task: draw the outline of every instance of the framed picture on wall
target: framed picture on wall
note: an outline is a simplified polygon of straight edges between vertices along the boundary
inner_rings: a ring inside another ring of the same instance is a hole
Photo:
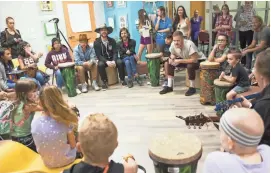
[[[122,8],[126,7],[126,1],[117,1],[117,6],[118,8]]]
[[[119,17],[119,22],[120,28],[128,28],[128,26],[127,15],[122,15],[120,16]]]
[[[52,1],[40,1],[40,7],[41,11],[52,11],[53,9]]]
[[[114,4],[114,2],[112,1],[106,1],[106,7],[109,8],[113,8]]]
[[[108,25],[112,27],[114,30],[115,27],[114,16],[110,16],[112,17],[108,17]]]

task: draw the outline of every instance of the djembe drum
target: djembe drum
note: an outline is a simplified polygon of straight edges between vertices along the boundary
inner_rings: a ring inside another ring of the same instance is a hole
[[[224,81],[220,81],[219,79],[215,79],[214,81],[215,91],[215,95],[216,103],[218,103],[222,102],[226,100],[226,94],[232,89],[233,85],[234,84]],[[221,111],[218,111],[217,114],[219,116],[223,116],[221,115],[225,112]]]
[[[24,76],[24,71],[22,70],[14,70],[12,71],[7,73],[7,75],[8,79],[14,82],[15,82],[20,79],[20,78]]]
[[[58,66],[60,70],[65,83],[65,86],[68,92],[68,96],[71,97],[73,97],[77,95],[76,88],[76,82],[75,71],[74,66],[75,68],[75,63],[73,62],[65,62],[67,63],[62,63],[58,64]]]
[[[203,104],[210,103],[211,105],[215,105],[215,100],[214,83],[213,83],[216,78],[218,78],[219,72],[220,63],[214,62],[205,61],[200,63],[200,86],[201,84],[200,91],[200,103]]]
[[[160,62],[161,54],[159,53],[150,53],[152,54],[147,54],[146,56],[148,69],[150,77],[151,82],[151,86],[156,87],[154,86],[159,86],[160,74]]]
[[[149,156],[153,161],[155,169],[155,173],[196,173],[198,160],[201,158],[202,152],[202,145],[200,139],[195,136],[195,135],[179,133],[180,132],[171,132],[173,133],[161,134],[157,135],[151,142],[149,150]]]

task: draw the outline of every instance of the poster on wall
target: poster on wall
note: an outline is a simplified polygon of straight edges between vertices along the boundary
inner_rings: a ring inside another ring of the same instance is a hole
[[[108,25],[114,29],[114,17],[108,17]]]
[[[90,12],[89,5],[87,4],[68,4],[68,13],[71,27],[73,32],[80,32],[91,31],[91,25]],[[83,21],[85,22],[82,22]]]
[[[114,4],[114,2],[112,1],[106,1],[106,7],[108,8],[112,8]]]
[[[52,1],[41,1],[40,3],[40,7],[41,11],[52,11],[53,9]]]
[[[119,16],[119,20],[120,28],[128,28],[127,15],[121,15],[123,16]]]
[[[117,6],[118,8],[122,8],[126,7],[126,1],[117,1]]]

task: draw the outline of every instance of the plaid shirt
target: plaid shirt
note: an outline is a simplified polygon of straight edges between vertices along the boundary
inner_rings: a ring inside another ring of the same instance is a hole
[[[231,38],[232,36],[232,15],[227,15],[226,18],[223,18],[223,15],[222,15],[218,16],[218,17],[216,21],[215,27],[222,26],[222,25],[226,25],[230,26],[231,29],[226,29],[218,30],[217,35],[224,34],[225,34]]]

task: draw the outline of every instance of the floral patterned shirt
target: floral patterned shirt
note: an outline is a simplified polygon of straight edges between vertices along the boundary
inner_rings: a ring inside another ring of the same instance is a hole
[[[244,12],[240,13],[240,22],[246,22],[246,24],[244,25],[240,25],[240,26],[239,30],[242,31],[246,31],[253,30],[253,27],[252,22],[253,16],[257,15],[256,14],[256,11],[255,10],[251,8],[252,9],[244,10]]]
[[[231,38],[232,36],[232,15],[227,15],[224,19],[223,15],[222,15],[218,16],[218,17],[216,21],[215,27],[222,26],[222,25],[226,25],[230,26],[230,29],[226,29],[218,30],[217,35],[224,34],[225,34]]]

